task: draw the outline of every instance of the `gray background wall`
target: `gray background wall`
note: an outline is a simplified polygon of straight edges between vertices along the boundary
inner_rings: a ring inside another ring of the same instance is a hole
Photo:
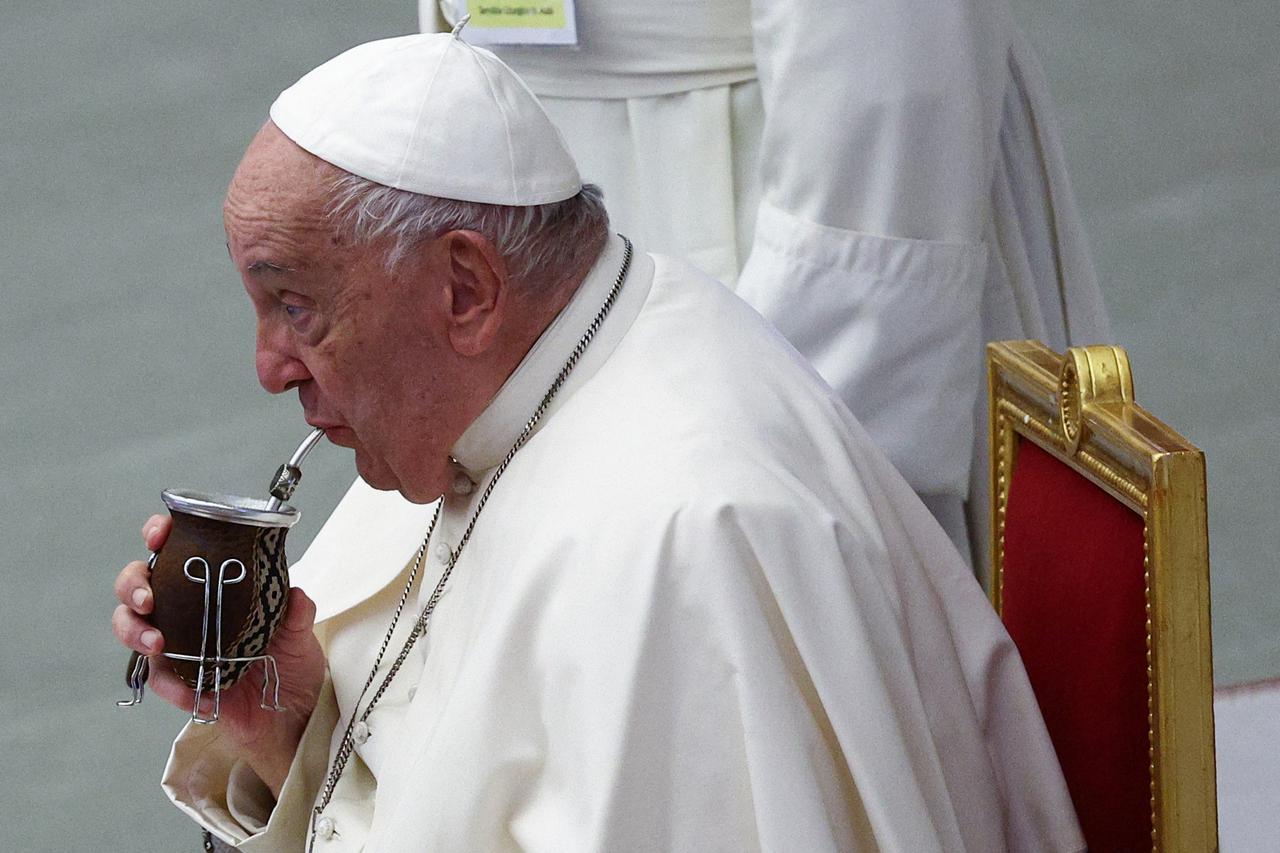
[[[0,597],[0,849],[54,851],[87,849],[195,850],[196,832],[161,797],[156,782],[180,714],[153,700],[129,712],[115,710],[126,658],[109,637],[110,581],[121,564],[143,553],[136,531],[168,484],[257,493],[305,431],[293,400],[273,399],[257,388],[252,367],[252,319],[224,247],[218,212],[223,188],[273,94],[321,60],[355,43],[414,30],[415,4],[238,0],[214,3],[6,1],[0,9],[0,468],[0,564],[8,591]],[[1276,595],[1274,555],[1280,552],[1276,468],[1265,440],[1280,433],[1277,379],[1280,263],[1275,234],[1280,205],[1280,71],[1273,57],[1278,13],[1273,0],[1202,4],[1017,1],[1017,12],[1039,47],[1058,102],[1066,148],[1119,339],[1134,359],[1139,398],[1207,450],[1210,469],[1216,665],[1220,684],[1280,674],[1280,596]],[[348,458],[324,447],[312,457],[299,498],[307,514],[290,539],[296,557],[351,477]]]

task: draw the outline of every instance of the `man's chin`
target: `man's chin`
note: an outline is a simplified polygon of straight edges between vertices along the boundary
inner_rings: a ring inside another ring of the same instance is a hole
[[[355,447],[356,454],[355,458],[357,471],[363,481],[375,489],[385,491],[399,490],[400,486],[398,478],[384,465],[377,464],[370,460],[360,447]]]
[[[440,492],[420,493],[412,490],[408,490],[392,478],[374,479],[361,472],[361,477],[367,485],[378,491],[397,491],[407,502],[423,505],[433,503],[441,497]]]
[[[375,490],[384,491],[396,491],[406,500],[412,503],[423,505],[433,503],[441,497],[443,490],[437,487],[418,487],[404,482],[386,469],[375,466],[362,466],[357,456],[357,470],[364,482]]]

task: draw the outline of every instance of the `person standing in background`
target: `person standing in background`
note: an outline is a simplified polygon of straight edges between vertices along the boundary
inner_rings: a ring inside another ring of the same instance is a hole
[[[576,46],[492,46],[528,83],[565,136],[585,176],[603,188],[616,224],[658,252],[684,256],[731,287],[776,326],[837,391],[965,554],[986,571],[986,416],[983,374],[983,342],[1033,336],[1056,348],[1109,340],[1109,324],[1067,177],[1043,72],[1003,0],[867,0],[855,4],[800,0],[710,0],[698,3],[579,0]],[[465,0],[419,0],[423,30],[448,29],[467,12]]]

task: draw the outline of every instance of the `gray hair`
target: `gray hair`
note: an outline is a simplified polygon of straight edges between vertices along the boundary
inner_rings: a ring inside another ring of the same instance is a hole
[[[385,261],[389,272],[423,244],[453,230],[475,231],[491,241],[503,258],[512,279],[520,285],[552,287],[587,264],[599,252],[608,234],[609,221],[600,187],[586,183],[577,195],[563,201],[531,206],[511,206],[453,200],[389,187],[345,172],[333,184],[328,212],[331,222],[359,242],[370,243],[383,239],[389,240]]]

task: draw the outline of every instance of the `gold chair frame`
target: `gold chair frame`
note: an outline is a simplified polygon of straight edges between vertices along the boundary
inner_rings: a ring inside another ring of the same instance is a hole
[[[1148,722],[1153,851],[1214,851],[1218,850],[1213,710],[1205,463],[1202,451],[1135,403],[1128,357],[1122,348],[1109,346],[1072,347],[1062,356],[1036,340],[994,342],[987,345],[991,465],[991,600],[999,613],[1002,607],[1004,518],[1019,436],[1041,447],[1142,517],[1144,524]]]

